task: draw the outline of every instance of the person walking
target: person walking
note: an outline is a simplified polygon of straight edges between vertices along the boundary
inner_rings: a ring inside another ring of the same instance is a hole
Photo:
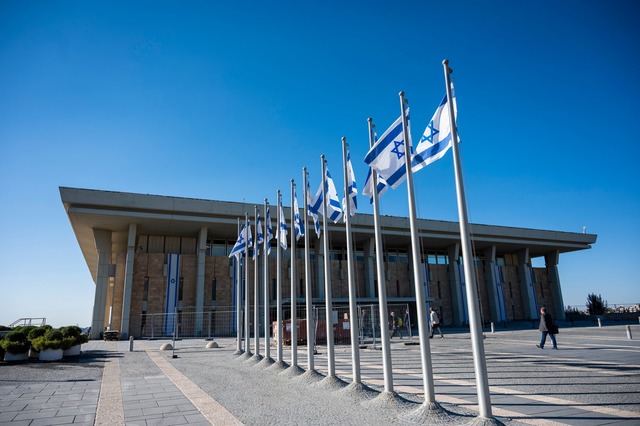
[[[557,334],[557,328],[550,313],[547,313],[545,307],[540,307],[540,320],[539,329],[541,332],[541,340],[537,347],[543,349],[546,342],[547,335],[549,335],[553,346],[552,348],[558,350],[557,343],[555,338],[555,334]]]
[[[445,337],[444,336],[441,327],[440,320],[434,308],[430,306],[429,311],[430,309],[430,317],[431,333],[429,337],[432,338],[436,329],[438,329],[441,338]]]
[[[396,317],[395,311],[392,311],[390,317],[390,323],[389,325],[392,332],[390,338],[391,339],[395,336],[399,336],[402,340],[402,335],[400,332],[398,325],[398,320]]]
[[[410,337],[412,337],[411,330],[411,325],[410,316],[409,307],[406,307],[406,308],[403,321],[406,328],[407,334]]]

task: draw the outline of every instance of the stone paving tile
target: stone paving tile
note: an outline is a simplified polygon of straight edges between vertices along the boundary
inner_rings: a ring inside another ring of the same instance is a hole
[[[69,424],[73,423],[74,416],[67,416],[65,417],[61,417],[43,418],[34,420],[29,426],[43,426],[54,425]]]

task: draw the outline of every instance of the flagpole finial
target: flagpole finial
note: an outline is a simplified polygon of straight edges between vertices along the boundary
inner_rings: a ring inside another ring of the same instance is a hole
[[[342,142],[346,142],[346,137],[342,136],[344,137],[341,138]]]
[[[400,91],[399,94],[400,97],[404,97],[404,93],[405,95],[404,91]]]
[[[324,161],[325,160],[325,156],[323,153],[321,156],[321,160]]]
[[[372,121],[373,121],[371,117],[370,116],[367,120],[368,123],[372,123]]]
[[[442,62],[443,65],[448,65],[449,61],[448,59],[444,59]]]

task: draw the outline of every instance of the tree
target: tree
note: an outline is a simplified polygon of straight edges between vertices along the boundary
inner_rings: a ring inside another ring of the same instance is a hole
[[[594,293],[590,293],[587,297],[587,309],[590,315],[600,315],[604,314],[607,310],[607,303],[603,299],[601,295],[597,295]]]

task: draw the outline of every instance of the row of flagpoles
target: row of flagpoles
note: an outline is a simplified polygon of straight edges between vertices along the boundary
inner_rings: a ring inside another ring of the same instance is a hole
[[[455,121],[457,115],[454,90],[450,78],[451,70],[446,59],[443,63],[445,75],[446,92],[414,151],[411,142],[409,108],[402,91],[399,95],[401,113],[399,118],[377,139],[372,119],[368,120],[370,148],[364,159],[369,168],[363,191],[373,205],[377,278],[380,318],[387,318],[387,305],[382,243],[379,221],[379,199],[389,187],[395,189],[406,180],[407,184],[413,267],[423,382],[425,394],[423,408],[438,409],[435,397],[426,307],[426,297],[424,292],[413,183],[413,173],[442,158],[451,147],[453,154],[464,268],[474,360],[480,417],[492,418],[485,358],[475,280],[466,207],[459,152],[457,131]],[[304,238],[306,317],[309,322],[312,314],[309,240],[306,236],[308,216],[312,216],[316,235],[321,238],[320,214],[322,218],[324,263],[324,282],[328,371],[327,380],[336,380],[332,312],[332,294],[327,219],[337,223],[342,216],[345,224],[346,237],[350,327],[352,352],[353,384],[360,385],[360,369],[353,247],[350,222],[357,209],[357,186],[346,139],[342,137],[342,146],[345,196],[341,203],[325,159],[321,156],[322,181],[315,195],[311,194],[307,170],[303,168],[304,205],[301,217],[297,198],[295,181],[291,179],[291,196],[292,204],[290,222],[295,230],[291,238],[291,259],[296,259],[295,251],[298,239]],[[261,246],[264,260],[263,276],[265,359],[270,362],[269,311],[269,270],[267,257],[271,250],[271,241],[276,237],[276,291],[277,363],[283,363],[283,340],[281,251],[288,249],[287,237],[288,233],[280,191],[277,191],[277,231],[273,233],[268,202],[265,198],[264,210],[266,216],[264,225],[256,206],[255,213],[256,240],[254,245],[248,213],[229,257],[236,257],[236,278],[240,276],[241,255],[245,255],[245,355],[251,352],[249,316],[248,249],[254,247],[254,316],[255,356],[259,357],[260,335],[258,315],[259,295],[258,271]],[[296,269],[296,261],[291,261],[291,368],[297,368]],[[389,330],[381,326],[384,384],[384,391],[394,395]],[[314,329],[307,322],[308,372],[314,372],[314,354],[310,343],[314,341]],[[237,278],[237,324],[241,324],[240,311],[241,279]],[[241,331],[238,325],[237,354],[243,353],[241,346]]]

